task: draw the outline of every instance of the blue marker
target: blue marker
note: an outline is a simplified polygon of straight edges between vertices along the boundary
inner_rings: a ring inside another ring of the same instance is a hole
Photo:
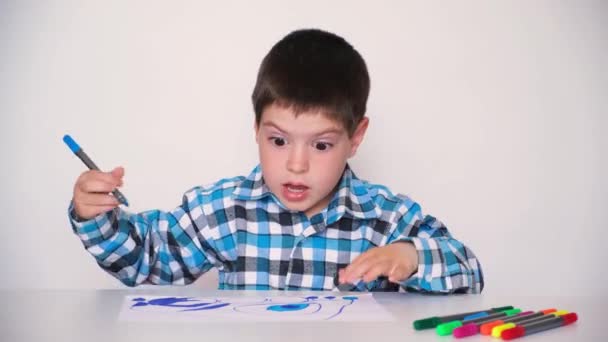
[[[92,160],[88,156],[82,149],[69,135],[64,135],[63,140],[74,154],[91,170],[100,170]],[[118,189],[114,189],[112,192],[113,196],[118,199],[118,201],[128,207],[128,202],[126,198]]]

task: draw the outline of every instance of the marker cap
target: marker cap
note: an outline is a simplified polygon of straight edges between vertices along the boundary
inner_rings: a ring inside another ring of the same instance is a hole
[[[81,148],[71,137],[71,136],[66,134],[65,136],[64,134],[63,140],[73,153],[75,153],[82,149]]]
[[[438,317],[432,317],[428,318],[419,320],[413,322],[414,329],[417,330],[431,329],[439,325],[441,322]]]

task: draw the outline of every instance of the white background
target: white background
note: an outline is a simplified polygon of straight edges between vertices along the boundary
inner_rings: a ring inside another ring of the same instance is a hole
[[[353,44],[367,60],[372,82],[368,113],[371,123],[366,140],[351,165],[360,177],[385,185],[420,202],[424,211],[444,221],[455,236],[471,247],[479,257],[486,275],[486,293],[559,294],[596,294],[605,288],[608,278],[605,266],[608,220],[607,152],[608,104],[608,3],[603,1],[405,2],[301,1],[296,3],[213,1],[4,1],[0,1],[0,121],[1,205],[0,288],[115,288],[123,286],[100,269],[71,232],[66,213],[74,182],[84,166],[60,140],[69,132],[104,170],[122,164],[126,169],[124,192],[135,210],[170,209],[180,203],[182,193],[193,186],[248,173],[257,162],[250,97],[260,61],[274,43],[294,29],[316,27],[336,32]],[[195,286],[216,288],[215,273],[201,278]]]

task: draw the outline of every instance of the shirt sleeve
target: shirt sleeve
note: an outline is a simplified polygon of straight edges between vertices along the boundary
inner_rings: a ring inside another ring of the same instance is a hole
[[[85,248],[96,260],[102,268],[128,286],[135,286],[143,283],[184,285],[191,283],[216,263],[214,240],[208,232],[203,232],[208,225],[205,216],[197,209],[198,214],[194,219],[188,207],[188,200],[185,194],[182,205],[169,212],[153,210],[135,214],[116,208],[91,219],[82,221],[76,216],[71,202],[68,211],[71,224],[74,232],[81,240]]]
[[[480,264],[474,253],[465,245],[452,237],[444,224],[432,216],[422,214],[420,206],[416,203],[408,199],[406,203],[408,209],[399,220],[395,230],[389,238],[389,243],[406,241],[413,243],[418,253],[419,264],[417,272],[400,284],[405,290],[410,291],[440,293],[481,293],[484,285],[483,276]]]

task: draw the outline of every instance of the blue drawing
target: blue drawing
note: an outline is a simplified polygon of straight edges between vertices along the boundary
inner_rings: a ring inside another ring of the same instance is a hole
[[[285,297],[265,298],[259,302],[240,305],[220,299],[210,299],[186,297],[166,297],[148,298],[140,297],[131,299],[133,303],[130,308],[134,310],[147,306],[173,309],[177,312],[207,311],[212,312],[222,308],[230,306],[234,312],[257,315],[274,315],[278,314],[292,316],[318,316],[318,319],[329,320],[341,315],[345,308],[353,304],[359,298],[356,296],[346,296],[342,297],[330,296],[321,297],[317,296],[309,296],[305,297]]]
[[[307,297],[285,297],[278,299],[267,298],[261,303],[241,305],[234,305],[233,310],[239,312],[250,313],[258,315],[268,311],[290,315],[316,315],[324,317],[319,319],[328,320],[333,319],[341,314],[347,306],[351,305],[359,298],[355,296],[347,296],[338,298],[334,296],[327,296],[321,298],[317,296],[309,296]],[[279,303],[277,302],[287,300],[287,302]]]
[[[347,296],[341,298],[347,301],[351,301],[347,304],[342,306],[338,311],[338,312],[326,319],[330,319],[337,316],[341,314],[346,306],[351,305],[359,298],[355,296]]]
[[[272,305],[267,307],[266,310],[283,312],[288,311],[296,311],[306,309],[309,305],[310,304],[306,304],[300,303],[302,304],[290,304],[276,305]]]
[[[186,308],[183,310],[178,311],[196,311],[218,309],[229,305],[232,303],[223,302],[220,300],[216,299],[211,302],[202,302],[196,299],[185,297],[163,297],[154,299],[136,298],[132,299],[132,301],[137,302],[130,307],[132,308],[146,306],[155,306],[177,308]],[[183,302],[192,303],[190,304],[178,304]]]

